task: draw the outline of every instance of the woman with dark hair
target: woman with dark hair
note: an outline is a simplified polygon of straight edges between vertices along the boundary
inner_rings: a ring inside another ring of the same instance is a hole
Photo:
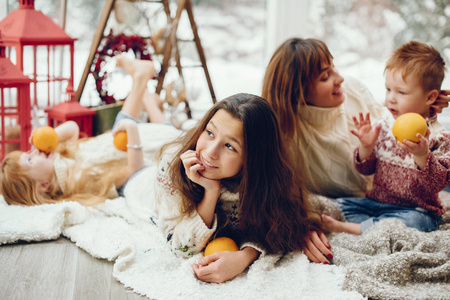
[[[262,96],[272,105],[285,137],[291,145],[291,149],[297,163],[297,172],[301,172],[306,181],[309,190],[322,195],[333,197],[364,195],[367,188],[368,178],[360,175],[353,167],[353,150],[359,143],[358,139],[350,133],[350,129],[355,129],[352,117],[362,111],[370,112],[374,120],[389,112],[381,104],[377,102],[363,84],[352,78],[344,79],[333,64],[333,57],[325,43],[316,39],[291,38],[287,40],[278,47],[272,57],[267,67],[263,81]],[[432,106],[434,115],[441,110],[448,105],[450,91],[442,91],[436,103]]]
[[[353,166],[353,151],[360,141],[349,131],[355,127],[352,117],[362,111],[369,112],[374,119],[378,119],[385,113],[389,113],[382,105],[376,101],[364,85],[352,78],[344,79],[333,64],[333,58],[325,42],[315,39],[291,38],[282,43],[275,51],[267,67],[263,81],[262,95],[271,105],[274,110],[285,138],[290,145],[290,151],[294,159],[296,172],[302,177],[309,191],[333,198],[349,196],[363,197],[371,182],[370,177],[359,174]],[[308,243],[308,251],[312,253],[315,262],[322,261],[324,248],[319,239],[324,240],[324,234],[313,234],[313,243]],[[433,107],[433,114],[440,112],[448,105],[450,91],[442,91]]]

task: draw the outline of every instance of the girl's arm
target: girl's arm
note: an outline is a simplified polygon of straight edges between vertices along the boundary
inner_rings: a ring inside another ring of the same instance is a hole
[[[193,264],[193,270],[199,280],[207,282],[221,283],[232,279],[243,272],[244,270],[258,258],[259,252],[255,249],[251,247],[246,247],[239,251],[228,251],[218,252],[202,258],[197,264]]]
[[[78,140],[79,136],[79,128],[78,124],[74,121],[67,121],[55,128],[60,143],[63,142],[73,141],[74,142]]]
[[[215,208],[219,197],[221,188],[219,180],[208,179],[202,176],[199,172],[204,169],[200,161],[196,152],[192,150],[188,150],[180,156],[186,172],[187,177],[192,181],[202,186],[205,190],[203,198],[201,202],[197,206],[197,212],[201,217],[208,228],[212,228],[211,227],[214,217]]]
[[[207,226],[197,210],[189,214],[183,213],[182,208],[183,202],[181,192],[173,187],[173,185],[168,174],[169,165],[174,153],[165,153],[161,158],[158,164],[155,189],[155,193],[158,209],[158,216],[154,221],[163,234],[172,251],[176,256],[181,257],[188,258],[202,251],[211,237],[217,229],[217,218],[213,218],[211,229]]]
[[[121,131],[126,131],[127,135],[127,144],[131,146],[127,151],[128,156],[127,167],[124,176],[118,176],[115,183],[117,188],[123,186],[130,177],[145,166],[142,148],[138,129],[137,125],[134,120],[128,119],[122,119],[117,125],[112,132],[114,136]]]

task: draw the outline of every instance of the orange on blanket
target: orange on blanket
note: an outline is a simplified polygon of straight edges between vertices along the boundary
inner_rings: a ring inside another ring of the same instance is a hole
[[[59,141],[58,136],[56,132],[52,127],[48,126],[42,126],[33,131],[32,138],[32,144],[40,151],[48,153],[54,150],[57,146]]]
[[[230,238],[226,237],[220,237],[211,241],[206,247],[204,253],[205,256],[207,256],[217,252],[226,251],[239,251],[238,247],[234,241]]]
[[[127,144],[128,142],[127,135],[126,131],[121,131],[114,136],[114,146],[119,150],[123,151],[127,151]]]

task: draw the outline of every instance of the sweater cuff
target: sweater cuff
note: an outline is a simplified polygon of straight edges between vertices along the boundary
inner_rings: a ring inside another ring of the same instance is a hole
[[[249,247],[253,248],[259,252],[260,252],[259,258],[260,257],[265,256],[266,252],[263,248],[256,244],[251,242],[246,242],[241,244],[239,249],[241,250],[245,248],[245,247]]]
[[[372,151],[370,155],[370,156],[363,160],[360,160],[359,153],[359,146],[357,146],[354,151],[354,164],[356,165],[363,164],[370,160],[373,160],[375,157],[375,150]]]

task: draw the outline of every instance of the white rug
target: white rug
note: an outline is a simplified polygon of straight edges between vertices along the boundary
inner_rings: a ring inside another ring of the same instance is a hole
[[[0,244],[13,243],[20,240],[29,241],[52,240],[64,235],[94,257],[114,261],[113,277],[136,292],[154,299],[316,299],[365,299],[362,295],[355,291],[346,291],[342,289],[347,269],[340,266],[309,263],[305,255],[298,252],[283,256],[269,255],[261,257],[251,265],[247,272],[228,282],[221,284],[204,283],[196,279],[192,269],[192,264],[201,258],[202,253],[186,260],[174,256],[157,228],[149,221],[139,218],[130,211],[127,202],[133,199],[118,198],[109,200],[95,208],[87,208],[73,202],[27,207],[9,206],[0,198]],[[169,126],[154,124],[139,125],[147,162],[152,163],[154,155],[161,145],[179,134]],[[120,157],[125,155],[112,148],[112,137],[108,134],[104,134],[86,143],[81,150],[91,159]]]

